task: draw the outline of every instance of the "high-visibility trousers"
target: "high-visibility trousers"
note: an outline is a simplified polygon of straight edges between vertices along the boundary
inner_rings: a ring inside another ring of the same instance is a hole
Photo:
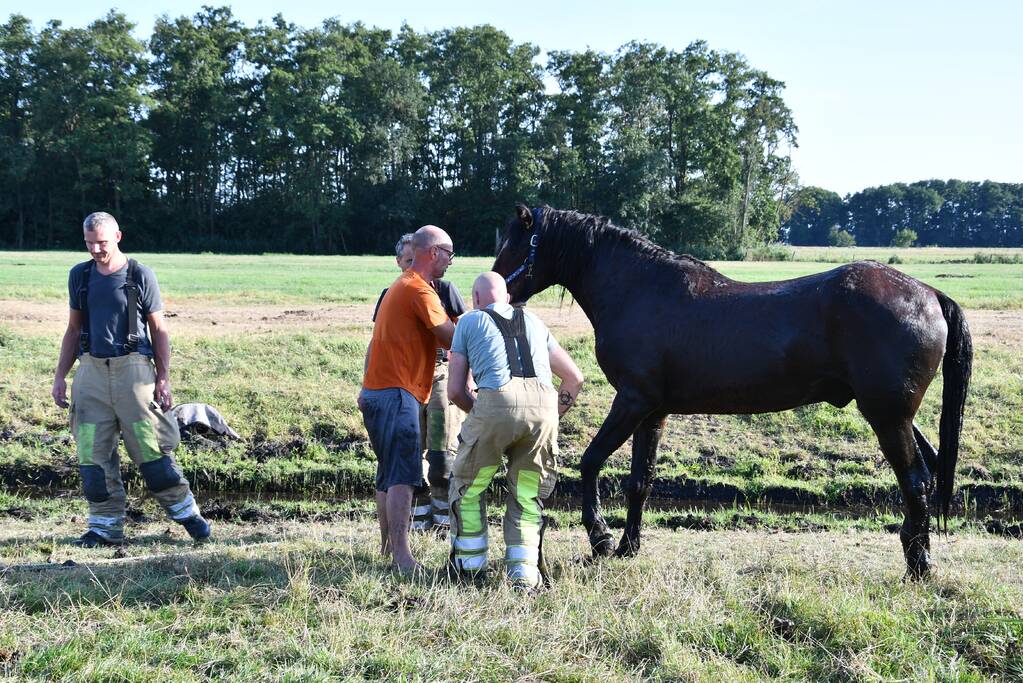
[[[507,455],[507,492],[503,531],[506,548],[505,563],[509,578],[517,583],[536,585],[540,578],[538,565],[543,501],[553,492],[557,475],[557,396],[554,389],[534,378],[513,378],[498,390],[481,389],[474,406],[462,426],[458,453],[453,466],[449,500],[452,518],[451,539],[453,560],[457,569],[468,572],[480,571],[486,567],[488,546],[486,490]]]
[[[137,353],[105,359],[82,354],[73,379],[70,417],[72,434],[75,438],[83,490],[89,506],[88,529],[113,542],[123,541],[126,496],[121,475],[117,442],[123,440],[129,457],[139,467],[146,486],[171,519],[180,523],[200,513],[188,483],[171,455],[180,438],[176,421],[164,413],[154,401],[155,370],[151,359]]]
[[[436,364],[430,399],[421,409],[421,430],[423,441],[424,458],[423,462],[424,478],[429,483],[429,490],[416,493],[413,503],[412,529],[427,529],[431,527],[446,528],[450,525],[448,495],[450,475],[458,445],[457,438],[465,413],[447,399],[448,362],[439,359]]]

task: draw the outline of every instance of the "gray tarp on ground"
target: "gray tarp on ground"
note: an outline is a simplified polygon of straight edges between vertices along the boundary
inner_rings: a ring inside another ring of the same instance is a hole
[[[198,425],[202,425],[214,434],[240,440],[240,435],[231,428],[217,410],[208,404],[200,403],[186,403],[175,406],[170,409],[169,414],[177,420],[180,430],[186,431]]]

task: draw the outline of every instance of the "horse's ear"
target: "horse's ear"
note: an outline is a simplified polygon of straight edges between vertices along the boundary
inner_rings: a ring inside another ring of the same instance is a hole
[[[522,204],[516,204],[516,211],[517,217],[526,230],[531,230],[533,223],[533,218],[532,213],[528,207]]]

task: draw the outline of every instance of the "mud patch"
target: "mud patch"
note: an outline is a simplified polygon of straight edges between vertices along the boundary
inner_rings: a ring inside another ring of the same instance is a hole
[[[235,501],[216,498],[200,501],[203,516],[210,520],[240,523],[271,523],[283,521],[330,522],[365,518],[374,515],[372,511],[344,506],[335,508],[315,510],[306,510],[298,506],[281,503],[263,503],[243,500]]]
[[[35,516],[29,509],[19,506],[13,506],[15,507],[0,508],[0,517],[4,517],[26,521],[31,521]]]
[[[1023,523],[1009,523],[998,519],[988,518],[984,523],[984,528],[991,534],[1018,539],[1023,539]]]

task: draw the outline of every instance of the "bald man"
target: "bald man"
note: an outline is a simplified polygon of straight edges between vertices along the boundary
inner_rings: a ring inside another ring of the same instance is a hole
[[[454,327],[430,281],[443,277],[454,256],[452,241],[446,232],[435,226],[424,226],[413,234],[413,262],[394,282],[381,301],[366,358],[363,386],[358,401],[370,440],[377,457],[376,498],[381,534],[381,554],[391,557],[394,567],[401,572],[411,572],[421,567],[411,553],[408,538],[413,491],[425,486],[421,456],[420,407],[430,401],[437,347],[450,348]]]
[[[543,501],[552,493],[556,479],[558,420],[573,404],[583,382],[583,374],[539,318],[511,305],[503,277],[491,272],[480,275],[473,285],[474,310],[460,318],[451,347],[448,391],[450,400],[468,413],[459,436],[459,449],[452,470],[449,494],[451,517],[452,564],[458,571],[471,574],[486,570],[488,545],[485,491],[507,455],[508,459],[508,494],[504,519],[505,561],[508,577],[517,588],[532,589],[540,584],[539,555]],[[474,398],[468,382],[470,369],[479,390]],[[561,379],[560,389],[554,390],[552,373]]]

